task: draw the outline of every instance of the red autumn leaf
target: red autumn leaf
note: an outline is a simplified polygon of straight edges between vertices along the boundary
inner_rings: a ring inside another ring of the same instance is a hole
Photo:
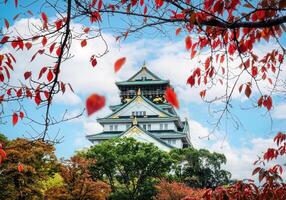
[[[19,114],[20,119],[23,119],[24,118],[24,114],[21,110]]]
[[[126,57],[123,57],[119,59],[115,62],[114,67],[114,71],[117,72],[118,72],[125,63],[126,61]]]
[[[99,0],[98,5],[98,10],[101,10],[103,4],[102,0]]]
[[[5,151],[1,148],[0,149],[0,155],[2,158],[6,158],[7,156]]]
[[[272,100],[271,96],[268,96],[266,100],[265,101],[265,107],[266,107],[268,111],[272,108]]]
[[[57,48],[56,53],[57,56],[60,56],[61,52],[61,46]]]
[[[42,38],[42,42],[43,48],[45,46],[47,42],[47,38],[45,36]]]
[[[86,101],[86,108],[88,116],[89,116],[95,112],[96,112],[105,106],[105,97],[97,94],[93,94],[89,96]]]
[[[16,93],[17,98],[18,97],[21,97],[22,95],[22,89],[20,88]]]
[[[1,40],[0,44],[1,43],[2,44],[4,44],[8,41],[9,37],[10,36],[4,36]]]
[[[38,78],[39,80],[41,78],[43,74],[47,71],[47,67],[43,67],[40,72]]]
[[[261,167],[258,167],[254,169],[252,173],[252,175],[254,175],[260,171],[261,169]]]
[[[5,26],[8,30],[10,26],[8,21],[5,17],[4,22],[5,22]]]
[[[37,105],[39,105],[41,103],[41,99],[40,94],[41,93],[37,92],[35,97],[34,100]]]
[[[181,28],[177,28],[179,29],[176,29],[176,35],[179,35],[180,31],[181,33]]]
[[[90,30],[90,28],[89,27],[85,27],[83,31],[85,31],[83,32],[87,34]]]
[[[53,79],[54,75],[51,69],[50,69],[47,75],[47,79],[50,83]]]
[[[263,96],[261,96],[258,100],[258,102],[257,103],[259,107],[261,107],[263,103],[263,99],[264,101]]]
[[[59,30],[62,26],[63,21],[61,18],[59,21],[58,19],[55,23],[56,29]]]
[[[87,44],[87,40],[85,39],[81,41],[81,47],[85,47]]]
[[[188,51],[192,46],[192,41],[190,36],[187,36],[185,39],[185,46]]]
[[[191,87],[195,85],[195,77],[192,75],[188,78],[187,83],[191,85]]]
[[[94,59],[92,59],[91,63],[94,68],[97,64],[97,61],[95,57]]]
[[[53,43],[49,48],[50,55],[52,53],[56,44],[57,43]]]
[[[179,101],[177,100],[177,96],[173,89],[169,87],[168,87],[165,92],[165,96],[166,100],[176,108],[178,109],[179,107]]]
[[[206,90],[202,90],[200,93],[201,98],[204,98],[206,94]]]
[[[12,123],[14,127],[16,125],[18,121],[18,117],[17,113],[13,113],[12,118]]]
[[[20,172],[21,173],[24,169],[23,165],[20,163],[19,163],[17,167],[19,173]]]
[[[18,5],[18,0],[14,0],[15,6],[17,9]]]
[[[253,66],[251,70],[251,73],[253,77],[256,77],[258,73],[258,68],[255,66]]]
[[[252,91],[251,90],[250,84],[249,86],[247,83],[245,91],[245,95],[249,98],[251,94]]]
[[[48,18],[46,14],[43,12],[42,11],[41,15],[43,22],[46,23],[48,22]]]
[[[32,47],[32,43],[28,42],[27,43],[26,41],[25,46],[28,50]]]
[[[24,76],[25,80],[26,80],[31,77],[32,74],[31,71],[28,71],[24,73]]]

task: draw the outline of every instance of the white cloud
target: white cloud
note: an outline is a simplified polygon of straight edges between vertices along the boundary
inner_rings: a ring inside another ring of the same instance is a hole
[[[197,121],[190,120],[189,122],[190,126],[191,140],[195,148],[203,148],[220,153],[224,154],[227,159],[227,163],[223,168],[231,172],[234,179],[252,179],[257,180],[257,176],[252,176],[252,171],[256,168],[253,164],[258,158],[258,156],[262,156],[267,149],[268,148],[275,147],[275,145],[272,138],[263,138],[259,137],[250,139],[247,143],[245,143],[239,147],[234,147],[223,134],[219,133],[211,134],[210,133],[209,129],[203,126]],[[286,158],[279,158],[277,161],[268,163],[266,166],[274,166],[273,164],[278,163],[282,164],[286,163]],[[205,136],[210,136],[209,138]],[[285,174],[282,176],[285,177]]]
[[[274,107],[273,114],[272,113],[273,118],[280,119],[286,119],[286,105],[285,103],[281,103],[283,104],[280,104]]]

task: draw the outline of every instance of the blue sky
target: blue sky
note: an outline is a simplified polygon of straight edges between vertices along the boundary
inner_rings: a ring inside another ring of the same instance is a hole
[[[198,148],[205,148],[223,153],[227,156],[228,162],[225,168],[231,171],[234,178],[247,178],[253,168],[252,163],[263,150],[272,144],[272,139],[278,130],[284,131],[286,123],[286,104],[283,96],[275,96],[274,107],[269,114],[265,108],[255,109],[244,95],[234,92],[231,111],[238,118],[241,123],[238,128],[233,124],[233,120],[227,120],[223,119],[219,127],[212,133],[217,117],[213,111],[209,111],[209,105],[201,100],[198,93],[202,88],[191,88],[185,83],[192,70],[198,65],[198,60],[189,60],[189,53],[185,51],[183,37],[177,37],[171,32],[168,38],[158,37],[154,38],[147,34],[139,39],[132,36],[120,44],[116,43],[113,33],[106,30],[103,35],[109,46],[109,53],[99,60],[96,67],[92,68],[89,62],[89,57],[93,54],[102,52],[104,48],[103,42],[97,39],[90,41],[85,48],[81,48],[79,42],[74,41],[71,52],[75,57],[63,64],[61,79],[66,82],[71,82],[76,93],[68,92],[64,95],[59,95],[53,100],[52,113],[59,118],[67,110],[67,116],[73,116],[79,113],[84,109],[86,97],[94,92],[107,96],[107,107],[90,117],[84,116],[75,120],[60,124],[50,129],[51,138],[58,134],[58,138],[62,138],[62,142],[56,146],[56,154],[60,157],[69,157],[77,150],[87,147],[91,144],[85,139],[85,135],[101,131],[100,125],[96,121],[96,117],[102,117],[110,113],[108,106],[119,103],[118,90],[115,85],[115,81],[125,80],[141,68],[142,64],[146,61],[147,67],[161,78],[170,80],[176,91],[181,105],[178,111],[182,118],[188,117],[191,128],[192,144]],[[30,134],[36,134],[30,126],[28,120],[23,120],[13,127],[11,123],[11,116],[6,116],[6,124],[0,126],[0,132],[4,134],[11,139],[18,137],[30,137]],[[29,69],[37,71],[42,65],[52,61],[45,57],[36,59],[34,63],[29,62],[33,52],[16,52],[17,58],[22,62],[18,62],[15,68],[16,79],[21,80],[22,72]],[[43,109],[36,109],[34,105],[29,102],[23,102],[29,117],[41,120]],[[127,57],[127,62],[118,74],[113,73],[113,61],[123,56]],[[24,18],[12,27],[25,34],[28,18]],[[11,19],[16,14],[10,7],[1,12],[1,18]],[[269,48],[276,48],[272,42],[256,46],[255,51],[262,54],[266,49],[261,47],[266,44]],[[218,86],[206,93],[210,97],[220,94],[223,90]],[[5,110],[12,111],[18,107],[13,104],[5,104]],[[29,19],[31,23],[39,24],[39,20],[36,16]],[[212,104],[211,108],[216,110],[222,107],[221,103]],[[3,46],[0,51],[10,51],[11,47]],[[83,25],[75,22],[72,26],[76,29]],[[199,139],[210,134],[210,139]],[[32,126],[37,130],[41,130],[40,126]],[[252,99],[257,98],[255,91]],[[52,13],[48,18],[53,18]],[[238,64],[233,61],[233,65]]]

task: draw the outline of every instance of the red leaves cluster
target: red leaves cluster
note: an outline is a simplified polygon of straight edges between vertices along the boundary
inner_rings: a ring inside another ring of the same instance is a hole
[[[24,118],[24,114],[21,110],[18,115],[15,111],[15,113],[13,113],[12,118],[12,123],[14,127],[18,122],[19,116],[21,120]]]
[[[267,108],[268,111],[272,108],[273,104],[273,102],[271,96],[264,95],[262,96],[258,99],[257,105],[258,103],[258,107],[265,106],[263,107]]]

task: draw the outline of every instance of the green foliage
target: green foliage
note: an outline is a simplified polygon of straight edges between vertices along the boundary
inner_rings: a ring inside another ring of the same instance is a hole
[[[0,143],[3,144],[7,144],[9,140],[8,139],[5,135],[0,133]]]
[[[160,150],[152,144],[142,143],[138,142],[131,138],[121,139],[109,140],[93,147],[86,153],[86,158],[91,158],[96,160],[96,164],[91,167],[91,171],[92,175],[95,179],[99,179],[108,182],[112,189],[112,193],[110,199],[151,199],[155,192],[154,186],[157,181],[168,173],[172,164],[172,161],[169,154]]]
[[[64,182],[63,183],[63,179],[62,177],[59,173],[55,173],[55,174],[51,176],[47,179],[43,181],[41,181],[41,186],[42,184],[43,191],[45,191],[53,187],[57,187],[62,186]]]
[[[171,151],[170,154],[173,159],[176,160],[174,167],[175,174],[174,179],[185,183],[191,187],[196,188],[214,188],[218,186],[230,183],[230,179],[231,175],[230,172],[221,169],[221,165],[226,163],[226,157],[222,154],[214,152],[212,153],[205,149],[201,149],[197,150],[193,148],[188,148],[186,149],[176,149]]]

